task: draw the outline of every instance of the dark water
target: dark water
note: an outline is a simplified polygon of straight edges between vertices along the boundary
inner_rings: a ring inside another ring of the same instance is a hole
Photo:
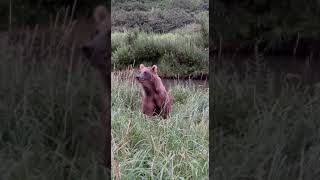
[[[320,82],[320,61],[316,58],[309,57],[303,58],[297,58],[286,56],[271,56],[269,57],[264,57],[258,62],[253,59],[242,57],[232,59],[232,61],[238,71],[242,72],[246,71],[246,67],[250,66],[256,68],[260,65],[262,69],[267,70],[277,76],[285,77],[289,79],[294,78],[298,79],[302,81],[307,81],[313,83]],[[209,88],[208,80],[181,79],[162,79],[164,85],[168,88],[178,85],[186,86],[190,86],[198,88]],[[225,58],[226,61],[231,62],[230,59]]]
[[[256,68],[260,67],[265,70],[266,68],[270,72],[276,75],[286,77],[297,77],[301,79],[301,80],[305,80],[315,82],[320,82],[320,62],[318,58],[307,57],[305,58],[297,58],[286,56],[271,56],[269,57],[264,57],[259,61],[257,61],[252,58],[246,58],[242,57],[232,58],[233,59],[226,57],[222,60],[226,62],[231,62],[239,72],[243,72],[247,70],[246,67],[250,66]]]

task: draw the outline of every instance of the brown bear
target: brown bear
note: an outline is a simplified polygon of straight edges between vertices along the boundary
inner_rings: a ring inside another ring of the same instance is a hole
[[[169,114],[171,110],[172,101],[172,97],[170,97],[166,89],[157,73],[157,67],[158,66],[154,65],[151,67],[146,67],[142,64],[141,64],[139,69],[139,73],[136,77],[137,80],[141,85],[143,89],[144,94],[143,95],[142,108],[142,112],[147,115],[150,116],[160,115],[163,119],[166,119]]]
[[[87,42],[82,46],[82,50],[85,56],[89,61],[94,68],[96,68],[100,75],[105,89],[105,93],[103,99],[103,104],[101,116],[102,127],[98,130],[102,130],[102,137],[104,156],[104,163],[107,169],[111,170],[111,100],[111,38],[111,16],[110,12],[106,7],[102,6],[97,6],[94,11],[93,15],[95,22],[95,28],[96,30],[94,36]]]

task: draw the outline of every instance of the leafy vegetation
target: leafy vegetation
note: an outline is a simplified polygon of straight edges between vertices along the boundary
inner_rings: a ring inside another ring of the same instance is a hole
[[[147,65],[156,64],[159,66],[161,76],[169,76],[182,75],[186,76],[191,75],[204,74],[208,73],[208,60],[209,58],[204,46],[206,45],[207,40],[203,39],[200,33],[191,35],[185,35],[176,33],[154,34],[139,32],[131,32],[127,33],[112,33],[112,47],[113,51],[112,56],[112,63],[115,69],[123,69],[131,65],[138,65],[142,63]]]

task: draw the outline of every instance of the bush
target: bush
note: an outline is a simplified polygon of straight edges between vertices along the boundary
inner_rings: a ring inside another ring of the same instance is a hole
[[[190,35],[172,34],[174,33],[162,34],[144,33],[140,33],[135,35],[129,43],[122,44],[122,46],[117,48],[113,53],[112,58],[112,63],[116,69],[121,69],[125,68],[130,65],[138,65],[142,63],[149,65],[153,64],[157,64],[161,67],[161,71],[160,71],[162,75],[188,75],[196,73],[207,73],[208,54],[204,47],[197,46],[196,40],[198,39]],[[126,37],[132,37],[132,35],[123,32],[122,38],[125,42]],[[114,35],[120,39],[120,33]]]
[[[114,32],[116,33],[112,33],[111,44],[112,48],[111,51],[113,52],[119,48],[120,47],[124,46],[126,43],[126,34],[124,33],[120,33]]]

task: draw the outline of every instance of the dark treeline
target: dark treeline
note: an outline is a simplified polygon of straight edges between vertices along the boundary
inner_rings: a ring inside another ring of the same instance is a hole
[[[248,54],[260,52],[261,53],[276,55],[300,55],[304,56],[317,53],[320,46],[320,1],[312,0],[300,1],[302,0],[246,0],[242,1],[220,0],[215,0],[210,6],[211,30],[214,41],[213,47],[215,52],[224,53],[233,53],[235,52]]]
[[[45,24],[49,21],[55,19],[57,13],[66,10],[67,6],[69,9],[69,14],[71,14],[72,7],[76,4],[73,18],[82,17],[86,17],[90,16],[94,7],[99,4],[104,4],[110,7],[111,1],[109,0],[9,0],[5,1],[0,1],[0,19],[1,23],[0,26],[0,30],[4,30],[8,29],[10,23],[12,27],[15,27],[25,25]]]

